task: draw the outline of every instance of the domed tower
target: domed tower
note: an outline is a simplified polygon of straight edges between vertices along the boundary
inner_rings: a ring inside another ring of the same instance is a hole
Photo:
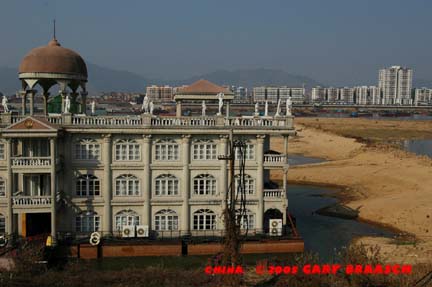
[[[62,100],[61,111],[65,113],[64,104],[64,100],[69,92],[72,105],[75,104],[78,96],[81,95],[81,109],[82,113],[86,113],[86,99],[87,93],[86,89],[87,75],[87,67],[82,57],[74,51],[61,46],[54,35],[53,39],[45,46],[32,49],[23,59],[19,68],[19,78],[22,84],[22,89],[20,93],[22,97],[22,108],[23,114],[27,114],[27,97],[29,97],[30,106],[28,111],[32,116],[34,112],[34,98],[36,94],[34,87],[38,84],[42,89],[44,104],[44,114],[48,115],[48,107],[49,89],[55,85],[59,85],[59,90]]]

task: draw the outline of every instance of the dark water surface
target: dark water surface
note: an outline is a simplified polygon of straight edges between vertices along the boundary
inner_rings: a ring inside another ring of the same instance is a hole
[[[305,164],[309,164],[318,163],[326,161],[326,160],[321,158],[307,157],[300,155],[294,155],[290,154],[288,157],[288,161],[291,166],[293,166]]]
[[[402,142],[402,145],[405,150],[414,153],[418,155],[424,155],[428,156],[432,158],[432,139],[425,139],[423,140],[406,140]]]
[[[327,262],[332,259],[336,251],[349,244],[352,239],[359,236],[380,236],[391,237],[394,235],[392,232],[364,223],[353,220],[349,220],[319,215],[314,213],[318,209],[336,203],[337,199],[329,197],[317,196],[331,193],[335,191],[327,187],[322,187],[303,185],[297,185],[289,184],[288,191],[289,210],[296,218],[297,229],[303,238],[305,243],[305,251],[317,252],[323,262]]]

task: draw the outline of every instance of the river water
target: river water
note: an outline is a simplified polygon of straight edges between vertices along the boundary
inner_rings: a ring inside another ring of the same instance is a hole
[[[418,155],[424,155],[428,156],[432,158],[432,139],[425,139],[423,140],[404,140],[402,143],[402,147],[407,151],[414,153]]]
[[[332,259],[336,251],[349,244],[354,237],[363,236],[378,236],[391,237],[395,234],[387,230],[354,220],[349,220],[326,216],[319,215],[313,212],[323,207],[336,203],[337,199],[323,195],[331,193],[335,191],[329,188],[305,185],[300,185],[288,184],[288,201],[289,211],[295,216],[297,228],[305,243],[305,250],[318,253],[320,258],[323,262],[327,262]]]

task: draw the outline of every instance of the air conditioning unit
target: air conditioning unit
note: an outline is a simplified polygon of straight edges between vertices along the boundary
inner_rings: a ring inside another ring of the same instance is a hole
[[[149,237],[149,226],[147,225],[137,225],[136,228],[136,233],[137,237]]]
[[[135,226],[131,225],[126,225],[122,226],[122,237],[124,238],[128,238],[135,237]]]
[[[270,227],[269,230],[270,236],[282,236],[282,234],[283,224],[282,219],[270,219],[269,222]]]

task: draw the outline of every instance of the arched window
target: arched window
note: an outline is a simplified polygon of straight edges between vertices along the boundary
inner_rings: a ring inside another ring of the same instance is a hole
[[[246,145],[244,149],[245,157],[246,160],[254,160],[255,158],[255,148],[254,144],[250,142],[246,142]],[[240,153],[239,148],[236,148],[235,151],[235,159],[238,160],[240,159]]]
[[[122,226],[127,225],[139,225],[140,223],[140,216],[135,211],[129,210],[122,210],[115,215],[115,226],[116,230],[120,231],[122,230]]]
[[[175,161],[179,160],[179,145],[173,140],[161,140],[156,143],[155,148],[155,160],[162,161]]]
[[[175,176],[168,174],[163,174],[165,175],[160,175],[156,177],[155,184],[155,195],[161,196],[170,195],[178,195],[179,193],[179,181]]]
[[[215,195],[216,193],[216,180],[212,175],[206,174],[203,174],[196,176],[193,181],[194,194],[197,195]]]
[[[140,160],[140,146],[135,140],[131,139],[127,139],[123,140],[119,140],[115,145],[115,159],[119,161],[136,161]]]
[[[5,197],[6,195],[6,185],[4,180],[2,179],[4,178],[0,178],[0,197]]]
[[[162,209],[155,214],[154,224],[155,228],[155,230],[160,231],[165,231],[178,230],[178,216],[175,211],[168,209]]]
[[[83,139],[81,140],[75,144],[75,158],[79,160],[99,160],[100,158],[100,145],[96,140],[92,139]]]
[[[115,183],[116,181],[116,187],[115,192],[116,196],[139,196],[140,194],[140,187],[139,180],[136,176],[132,175],[122,175],[118,177],[117,177]]]
[[[255,180],[249,175],[245,175],[244,179],[243,179],[238,175],[236,175],[235,178],[235,188],[237,193],[239,185],[243,183],[244,185],[244,190],[245,194],[254,194],[255,192]]]
[[[82,213],[76,217],[76,231],[79,232],[92,232],[99,231],[100,229],[100,216],[98,216],[96,212],[88,211]]]
[[[245,210],[247,211],[245,212],[240,220],[240,225],[241,229],[254,229],[255,227],[255,214],[249,210]],[[239,220],[240,214],[240,210],[236,210],[236,220]]]
[[[1,213],[0,216],[0,234],[5,234],[6,232],[6,227],[5,218]]]
[[[193,143],[192,149],[193,147],[193,159],[196,160],[216,160],[217,146],[215,142],[211,140],[198,140]]]
[[[216,229],[216,215],[212,210],[206,209],[201,209],[193,213],[193,229],[196,230],[212,230]]]
[[[76,195],[79,196],[99,196],[100,194],[100,180],[95,176],[90,174],[86,174],[78,177],[76,183]]]

